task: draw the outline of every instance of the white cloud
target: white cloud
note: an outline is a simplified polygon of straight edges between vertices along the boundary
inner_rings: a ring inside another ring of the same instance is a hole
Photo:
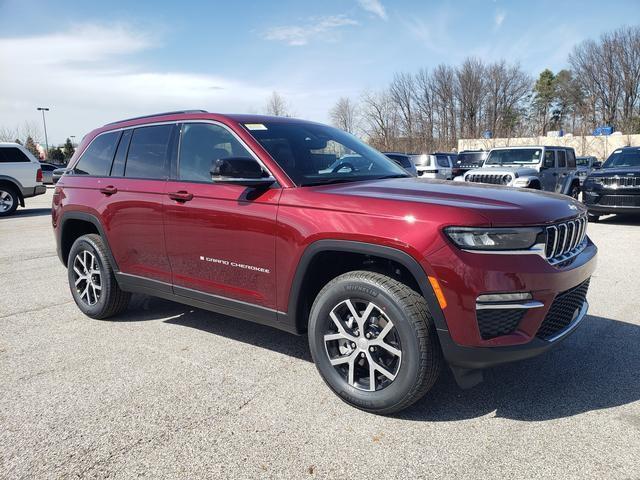
[[[500,28],[504,21],[506,17],[506,12],[502,10],[498,10],[495,14],[494,19],[494,25],[495,29],[496,29]]]
[[[358,22],[344,15],[331,15],[333,16],[315,17],[303,25],[294,25],[273,27],[267,30],[264,36],[267,40],[281,41],[292,46],[302,46],[307,44],[313,39],[322,37],[325,40],[335,40],[335,36],[330,35],[331,32],[342,27],[358,25]]]
[[[15,127],[27,120],[39,121],[37,106],[47,106],[52,108],[47,117],[50,143],[62,143],[67,136],[74,135],[78,138],[99,125],[128,116],[186,108],[203,108],[215,111],[250,111],[262,106],[273,89],[273,85],[261,87],[237,80],[216,75],[178,71],[158,71],[141,67],[132,56],[158,46],[158,39],[146,32],[123,25],[91,25],[81,28],[55,33],[25,37],[0,38],[0,82],[0,126]]]
[[[379,0],[357,0],[359,5],[365,10],[375,15],[383,20],[387,20],[387,13],[385,8]]]

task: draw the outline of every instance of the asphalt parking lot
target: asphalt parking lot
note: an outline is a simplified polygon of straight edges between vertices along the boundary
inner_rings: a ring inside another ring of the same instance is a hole
[[[32,200],[13,217],[0,219],[0,478],[148,477],[153,478],[577,478],[640,479],[640,219],[610,217],[589,227],[589,234],[600,248],[599,264],[589,292],[590,314],[578,331],[557,349],[539,358],[487,371],[484,383],[470,390],[460,390],[448,373],[422,401],[394,418],[366,414],[342,403],[323,383],[310,359],[305,338],[161,300],[136,296],[129,310],[116,321],[97,321],[81,315],[68,292],[66,272],[56,256],[49,215],[50,192]]]

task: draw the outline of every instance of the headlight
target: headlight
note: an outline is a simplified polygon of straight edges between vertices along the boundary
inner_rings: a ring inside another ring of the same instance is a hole
[[[526,250],[538,243],[544,243],[543,232],[542,228],[500,228],[468,227],[449,227],[444,230],[447,236],[459,247],[466,250],[488,250],[492,251],[507,250]]]
[[[529,185],[530,181],[528,178],[517,178],[514,182],[514,186],[516,186],[525,187]]]

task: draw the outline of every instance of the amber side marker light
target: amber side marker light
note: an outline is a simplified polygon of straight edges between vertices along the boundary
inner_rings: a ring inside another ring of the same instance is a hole
[[[447,305],[447,302],[437,279],[432,276],[428,276],[428,279],[434,291],[436,297],[438,301],[441,308],[445,309]]]

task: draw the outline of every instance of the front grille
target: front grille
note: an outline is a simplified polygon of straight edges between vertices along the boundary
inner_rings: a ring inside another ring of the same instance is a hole
[[[546,227],[546,234],[545,255],[549,262],[553,264],[565,261],[582,248],[585,240],[588,221],[586,216],[587,215]]]
[[[514,332],[518,326],[527,309],[483,309],[477,311],[477,320],[482,340],[486,340],[500,336],[510,334]]]
[[[604,206],[627,207],[640,207],[640,195],[603,195],[596,204]]]
[[[633,188],[640,187],[640,176],[613,176],[609,177],[595,177],[595,181],[607,187],[622,188]]]
[[[589,285],[590,279],[588,279],[580,285],[557,295],[538,331],[536,336],[544,340],[549,340],[569,326],[575,317],[577,311],[584,305]]]
[[[504,185],[508,184],[513,180],[512,175],[508,174],[484,174],[474,173],[466,176],[465,181],[477,183],[482,183]]]

